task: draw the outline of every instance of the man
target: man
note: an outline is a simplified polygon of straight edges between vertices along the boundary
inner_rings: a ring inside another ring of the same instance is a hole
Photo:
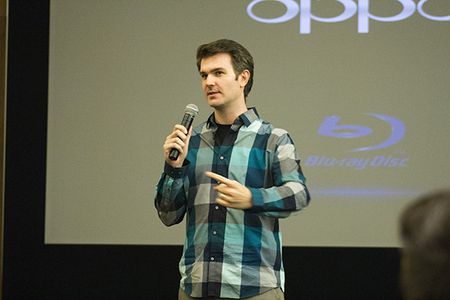
[[[400,219],[400,234],[403,245],[401,267],[401,278],[403,295],[405,300],[425,300],[430,299],[439,300],[450,299],[450,190],[443,190],[428,194],[415,201],[406,208],[403,212]]]
[[[259,118],[255,108],[247,109],[246,100],[253,83],[253,58],[243,46],[231,40],[220,40],[200,46],[197,51],[197,65],[201,78],[202,88],[209,106],[214,109],[208,120],[188,132],[185,127],[177,124],[163,145],[165,161],[164,171],[158,184],[155,204],[162,222],[168,226],[181,222],[186,214],[186,238],[179,266],[181,275],[179,299],[283,299],[284,275],[281,252],[282,247],[278,219],[288,217],[292,212],[300,210],[309,203],[310,198],[294,145],[288,133]],[[174,162],[168,158],[171,149],[177,149],[181,154]]]

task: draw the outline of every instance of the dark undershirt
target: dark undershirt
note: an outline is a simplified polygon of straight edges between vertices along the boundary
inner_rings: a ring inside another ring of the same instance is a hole
[[[217,124],[218,127],[214,137],[215,141],[215,144],[221,146],[229,146],[233,145],[236,138],[238,132],[231,129],[232,124],[228,125]]]

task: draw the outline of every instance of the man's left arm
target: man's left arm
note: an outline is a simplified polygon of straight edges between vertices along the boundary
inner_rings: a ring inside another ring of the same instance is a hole
[[[289,216],[292,212],[301,210],[309,204],[310,199],[310,195],[305,183],[306,180],[300,166],[300,161],[296,152],[295,146],[286,131],[283,135],[277,136],[272,161],[271,171],[273,178],[273,186],[266,188],[249,188],[234,180],[231,180],[217,174],[210,172],[205,173],[207,176],[214,179],[220,183],[215,188],[217,192],[217,196],[216,200],[218,204],[228,207],[241,209],[245,209],[251,212],[260,213],[268,216],[281,218]]]

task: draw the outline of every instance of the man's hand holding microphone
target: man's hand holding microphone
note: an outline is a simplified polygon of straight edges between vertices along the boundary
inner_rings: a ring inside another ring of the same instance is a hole
[[[182,120],[180,124],[175,125],[173,130],[171,134],[167,136],[163,148],[165,161],[170,165],[175,168],[183,167],[182,166],[187,154],[189,141],[192,131],[191,126],[193,121],[195,117],[198,113],[198,107],[193,104],[188,104],[185,109],[185,113]]]

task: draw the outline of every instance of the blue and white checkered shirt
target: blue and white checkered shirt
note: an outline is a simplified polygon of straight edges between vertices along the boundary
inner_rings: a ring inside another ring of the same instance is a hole
[[[219,145],[214,141],[217,128],[213,115],[205,122],[194,128],[189,144],[189,150],[183,168],[172,168],[167,163],[158,185],[155,204],[162,222],[168,226],[181,222],[186,214],[186,236],[182,257],[179,264],[181,276],[180,286],[189,296],[196,297],[244,298],[257,295],[277,287],[284,289],[284,273],[282,259],[282,246],[278,218],[284,218],[308,205],[310,198],[295,147],[288,133],[259,118],[256,110],[252,108],[237,118],[231,127],[231,131],[235,133],[231,143]],[[212,187],[217,183],[205,175],[205,171],[211,171],[241,183],[251,190],[253,207],[245,210],[226,208],[215,203],[216,192]]]

